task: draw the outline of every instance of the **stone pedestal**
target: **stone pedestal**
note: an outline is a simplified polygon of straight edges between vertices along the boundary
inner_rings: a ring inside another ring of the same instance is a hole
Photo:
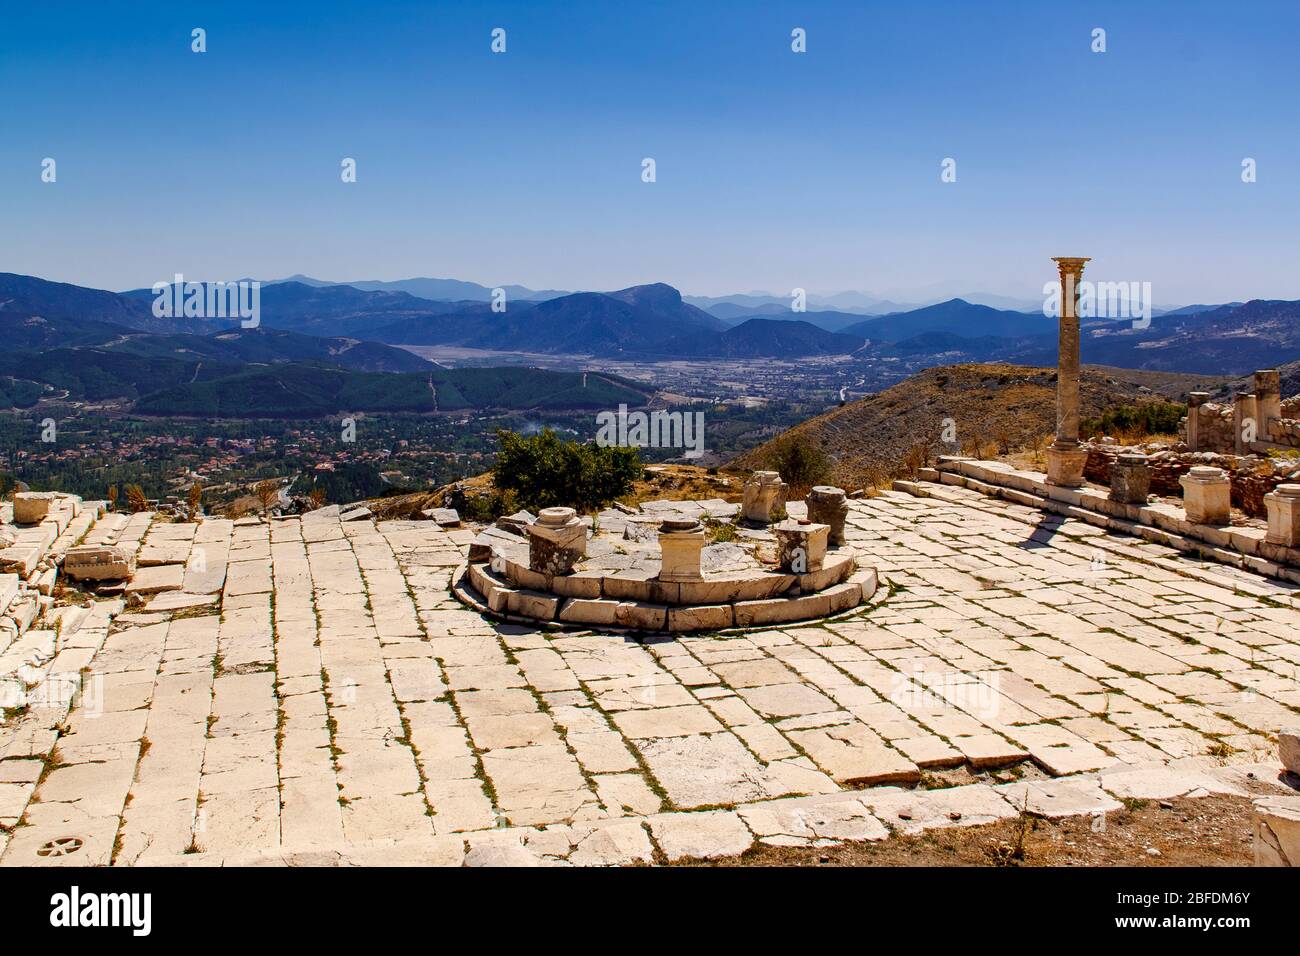
[[[701,569],[701,552],[705,544],[705,532],[703,526],[693,519],[667,519],[660,524],[658,540],[661,548],[661,568],[658,580],[665,582],[699,581],[703,577]]]
[[[1192,523],[1216,526],[1229,525],[1231,506],[1231,486],[1229,477],[1223,469],[1211,466],[1195,466],[1180,478],[1183,494],[1184,508],[1187,520]]]
[[[848,512],[847,496],[844,490],[831,486],[814,486],[806,498],[808,521],[829,525],[829,544],[837,547],[845,544],[844,530]]]
[[[788,573],[803,574],[822,569],[826,554],[830,529],[828,525],[802,521],[786,520],[773,526],[772,530],[778,542],[778,557],[781,569]]]
[[[1120,454],[1110,468],[1110,500],[1125,504],[1146,505],[1150,487],[1150,471],[1147,456],[1142,453]]]
[[[762,524],[769,524],[772,520],[773,511],[785,508],[787,487],[776,471],[757,471],[752,473],[744,486],[741,514],[745,520]]]
[[[1200,418],[1199,408],[1211,398],[1208,392],[1191,392],[1188,396],[1188,411],[1184,438],[1190,452],[1201,451]]]
[[[1293,548],[1300,548],[1300,484],[1281,484],[1263,498],[1267,514],[1267,542]]]
[[[1076,442],[1072,444],[1055,443],[1046,449],[1047,469],[1047,483],[1063,487],[1080,487],[1084,482],[1083,475],[1088,456],[1088,451]]]
[[[526,527],[529,540],[529,567],[533,572],[550,575],[567,575],[572,573],[574,565],[586,555],[586,527],[577,517],[574,508],[542,508],[536,521]]]
[[[1079,401],[1080,345],[1077,306],[1084,267],[1089,257],[1054,257],[1060,277],[1060,309],[1058,347],[1057,422],[1055,442],[1047,449],[1048,483],[1059,486],[1074,487],[1081,486],[1088,453],[1079,446]]]

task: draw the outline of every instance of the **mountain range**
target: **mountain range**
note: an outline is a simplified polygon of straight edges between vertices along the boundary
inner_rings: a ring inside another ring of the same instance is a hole
[[[8,347],[0,356],[0,408],[31,407],[44,397],[84,403],[128,402],[136,413],[215,416],[320,416],[345,411],[442,411],[472,409],[573,409],[644,405],[653,389],[616,376],[519,368],[444,369],[402,348],[353,336],[323,335],[265,324],[246,329],[228,320],[158,319],[152,313],[152,293],[112,293],[10,274],[0,275],[0,331]],[[361,327],[379,317],[425,313],[406,292],[368,292],[342,287],[320,291],[298,283],[264,289],[282,323],[311,331]]]
[[[310,360],[362,371],[415,371],[404,350],[384,346],[441,345],[498,352],[563,354],[638,361],[789,358],[850,354],[860,359],[906,357],[911,368],[958,362],[999,360],[1031,365],[1055,362],[1056,322],[1039,311],[1003,309],[958,298],[914,309],[870,316],[830,309],[792,313],[757,294],[734,296],[711,304],[722,316],[694,305],[668,284],[656,283],[608,292],[574,292],[541,299],[507,298],[504,313],[484,299],[426,299],[401,288],[360,289],[347,285],[284,280],[261,287],[261,331],[275,330],[324,341],[213,338],[236,327],[231,320],[157,317],[153,314],[151,289],[119,294],[10,274],[0,274],[0,311],[15,315],[73,322],[54,338],[64,345],[108,347],[124,330],[155,335],[198,335],[211,341],[181,343],[130,338],[111,347],[156,356],[178,351],[213,362]],[[1144,327],[1131,321],[1085,320],[1082,334],[1084,362],[1132,368],[1233,375],[1300,358],[1300,301],[1253,300],[1242,303],[1187,306],[1156,316]],[[408,280],[412,283],[451,283],[428,289],[454,295],[477,293],[454,280]],[[49,339],[26,347],[49,348]]]

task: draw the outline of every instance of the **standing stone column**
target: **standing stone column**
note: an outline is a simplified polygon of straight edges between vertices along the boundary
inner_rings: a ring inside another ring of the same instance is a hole
[[[1234,395],[1234,450],[1237,455],[1250,455],[1252,443],[1262,438],[1255,394],[1243,391]]]
[[[1208,400],[1210,396],[1208,392],[1197,391],[1189,393],[1187,402],[1188,408],[1185,440],[1189,452],[1196,452],[1200,450],[1201,441],[1200,428],[1200,409]]]
[[[1279,369],[1255,371],[1254,376],[1255,399],[1257,422],[1257,439],[1261,441],[1272,441],[1269,425],[1271,420],[1281,417],[1281,398]]]
[[[1057,424],[1055,441],[1047,450],[1048,482],[1057,486],[1074,487],[1082,485],[1087,453],[1079,444],[1079,404],[1080,336],[1077,309],[1079,287],[1085,264],[1090,258],[1053,257],[1058,266],[1061,286],[1058,359]]]

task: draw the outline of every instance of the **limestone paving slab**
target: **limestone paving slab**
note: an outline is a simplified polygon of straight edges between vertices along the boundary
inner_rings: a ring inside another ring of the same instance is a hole
[[[0,847],[0,865],[288,863],[403,862],[607,865],[740,853],[754,842],[811,846],[1004,819],[1022,811],[1050,817],[1112,813],[1126,800],[1220,793],[1282,792],[1278,743],[1300,723],[1300,604],[1290,586],[1238,568],[1205,567],[1165,544],[1148,542],[944,484],[928,498],[895,492],[850,502],[843,547],[880,572],[881,587],[867,606],[828,623],[777,622],[741,634],[646,639],[601,630],[554,632],[488,620],[459,604],[449,587],[474,537],[425,522],[340,521],[337,509],[305,520],[157,524],[150,516],[105,515],[90,525],[85,541],[130,547],[146,557],[136,576],[154,595],[144,614],[96,604],[87,618],[66,615],[47,674],[87,676],[84,693],[0,722],[0,822],[18,824]],[[981,782],[928,790],[923,773],[965,765]],[[1033,762],[1033,779],[992,785],[985,769]],[[81,842],[66,856],[37,853],[61,839]],[[185,563],[150,565],[187,547]]]

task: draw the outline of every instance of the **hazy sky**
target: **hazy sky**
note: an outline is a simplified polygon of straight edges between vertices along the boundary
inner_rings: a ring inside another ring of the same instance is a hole
[[[148,285],[181,272],[190,278],[279,277],[298,272],[336,280],[438,276],[539,288],[606,289],[663,280],[689,293],[858,289],[905,299],[933,288],[1037,296],[1057,254],[1093,256],[1088,278],[1151,282],[1157,304],[1300,296],[1300,2],[1170,0],[1104,2],[582,2],[110,3],[97,1],[0,7],[0,269],[117,290]],[[206,28],[208,53],[191,53],[192,28]],[[358,182],[340,181],[342,158],[356,158]],[[807,30],[807,53],[791,52],[791,29]],[[507,53],[489,51],[494,27],[506,29]],[[43,158],[57,160],[57,183],[41,182]],[[957,182],[940,182],[941,161],[956,159]],[[1244,157],[1256,159],[1258,182],[1241,182]],[[644,157],[657,161],[657,183],[641,182]],[[1106,29],[1106,53],[1091,52],[1093,28]]]

